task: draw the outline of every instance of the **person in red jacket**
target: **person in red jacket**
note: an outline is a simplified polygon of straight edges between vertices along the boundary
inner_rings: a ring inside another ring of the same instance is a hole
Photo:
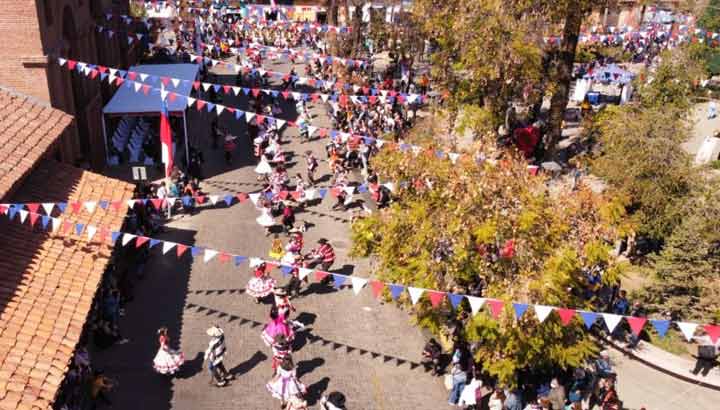
[[[326,239],[323,238],[318,241],[318,247],[312,249],[306,257],[306,267],[311,269],[320,264],[323,271],[328,271],[335,261],[335,254],[333,248]]]

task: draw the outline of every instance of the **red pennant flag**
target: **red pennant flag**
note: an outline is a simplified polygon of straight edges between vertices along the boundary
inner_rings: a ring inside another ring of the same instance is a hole
[[[301,197],[301,192],[297,191],[293,191],[291,194],[292,198],[296,201],[299,201]]]
[[[287,100],[290,94],[288,91],[282,91],[281,93],[285,100]]]
[[[39,209],[40,205],[39,203],[27,203],[26,205],[28,209],[31,213],[37,213],[38,209]]]
[[[5,215],[8,208],[8,207],[4,205],[0,205],[0,214],[1,214]]]
[[[75,69],[77,62],[73,60],[68,60],[67,63],[68,69],[72,70]]]
[[[123,203],[120,201],[112,201],[110,204],[110,205],[115,212],[119,211]]]
[[[225,252],[221,252],[218,256],[219,261],[222,263],[226,263],[230,261],[231,259],[231,255]]]
[[[256,88],[253,88],[251,92],[252,92],[253,96],[257,97],[260,93],[260,89]]]
[[[144,244],[149,241],[150,238],[148,237],[142,236],[138,236],[136,239],[136,248],[139,248]]]
[[[311,100],[314,102],[318,102],[316,101],[320,98],[319,94],[315,93],[314,93],[312,94],[311,95]]]
[[[245,193],[238,193],[236,196],[236,197],[240,203],[241,201],[241,203],[248,199],[248,195]]]
[[[428,293],[429,298],[433,307],[433,308],[437,308],[443,300],[444,299],[446,294],[445,292],[427,290],[426,293]]]
[[[377,97],[372,95],[370,96],[369,97],[369,101],[371,104],[375,104],[376,100],[377,102]]]
[[[289,194],[288,191],[280,191],[278,195],[279,196],[281,200],[286,200]]]
[[[230,94],[231,92],[231,86],[227,85],[224,85],[223,88],[224,93],[226,94]]]
[[[161,76],[160,78],[162,83],[167,87],[171,79],[165,76]]]
[[[316,83],[316,80],[313,78],[312,78],[308,80],[308,84],[313,87],[315,87]]]
[[[370,280],[370,285],[372,292],[375,297],[375,298],[379,298],[382,294],[385,284],[382,282],[376,280],[372,280],[371,282]]]
[[[503,300],[488,299],[486,303],[491,306],[490,307],[490,311],[495,319],[499,318],[502,311],[503,307],[505,307],[505,302],[501,301]]]
[[[118,87],[122,85],[125,80],[123,78],[119,77],[117,77],[115,81],[115,85],[118,86]]]
[[[204,100],[199,100],[199,98],[196,102],[196,106],[198,111],[200,111],[205,107],[206,103]]]
[[[130,71],[127,73],[127,77],[131,80],[134,81],[136,79],[137,75],[138,74],[132,71]]]
[[[104,66],[98,66],[97,69],[102,73],[106,73],[108,70],[108,68]]]
[[[325,128],[319,128],[318,131],[318,135],[321,137],[327,137],[328,133],[328,130]]]
[[[174,102],[176,99],[177,98],[177,94],[173,92],[169,92],[168,94],[168,98],[170,102]]]
[[[325,279],[329,274],[328,272],[318,270],[316,271],[315,272],[315,280],[319,282]]]
[[[265,272],[270,272],[274,269],[279,266],[279,264],[271,262],[265,262]]]
[[[101,228],[97,234],[96,236],[97,240],[101,243],[104,243],[110,234],[110,232],[109,230],[105,228]]]
[[[70,205],[72,213],[79,213],[82,207],[82,203],[80,202],[70,202]]]
[[[367,95],[369,92],[370,91],[368,87],[362,87],[363,94]]]
[[[29,213],[31,227],[33,227],[35,224],[37,220],[40,215],[36,213],[30,212],[32,213]]]
[[[142,88],[144,95],[149,95],[150,87],[149,85],[143,85]]]
[[[198,204],[202,204],[206,201],[206,197],[204,196],[196,196],[195,199]]]
[[[492,316],[497,320],[502,312],[504,306],[504,302],[500,300],[499,300],[490,299],[485,302],[488,303],[490,307]]]
[[[196,91],[200,89],[201,83],[198,81],[194,81],[193,83],[193,87]]]
[[[64,221],[61,228],[61,233],[66,234],[67,234],[69,230],[71,230],[74,226],[75,225],[71,222],[69,221]]]
[[[566,326],[570,323],[574,316],[576,312],[576,311],[572,309],[562,308],[556,310],[564,326]]]
[[[347,105],[348,97],[346,95],[342,94],[339,98],[339,101],[341,105]]]
[[[265,119],[265,116],[263,115],[256,115],[256,124],[259,125],[263,123]]]
[[[713,344],[716,344],[718,340],[720,337],[720,326],[716,325],[712,325],[706,324],[703,328],[710,338]]]
[[[336,198],[339,196],[342,189],[338,187],[334,187],[330,189],[330,191],[331,195]]]
[[[158,198],[152,198],[154,199],[150,199],[150,201],[155,209],[159,211],[161,208],[164,202],[164,199]]]
[[[186,251],[188,247],[185,245],[177,244],[176,249],[176,253],[178,258],[182,256]]]
[[[99,74],[99,72],[98,71],[93,69],[93,70],[90,71],[90,78],[92,79],[96,79]]]
[[[647,319],[643,317],[639,317],[627,316],[625,318],[630,326],[632,333],[636,336],[638,336],[642,330],[647,321]]]
[[[398,102],[402,103],[400,104],[404,103],[405,99],[405,97],[401,95],[398,95],[397,100],[398,98]]]
[[[393,90],[391,90],[389,94],[390,94],[391,97],[395,97],[397,94],[397,92]]]

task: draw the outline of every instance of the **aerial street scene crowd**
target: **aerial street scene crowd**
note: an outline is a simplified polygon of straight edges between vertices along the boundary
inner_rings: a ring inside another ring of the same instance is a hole
[[[720,395],[720,0],[685,1],[495,0],[7,0],[0,9],[0,255],[0,410],[180,409],[307,410],[716,410]]]

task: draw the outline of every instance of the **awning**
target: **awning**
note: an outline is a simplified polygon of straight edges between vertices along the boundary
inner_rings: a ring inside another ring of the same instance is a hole
[[[146,96],[143,92],[136,92],[132,88],[120,87],[110,101],[103,109],[103,114],[114,115],[145,115],[152,114],[159,115],[161,107],[160,92],[163,77],[180,80],[176,85],[170,80],[164,88],[170,92],[174,92],[180,95],[187,96],[191,94],[192,84],[198,76],[199,66],[195,64],[158,64],[156,65],[142,65],[130,67],[127,71],[150,75],[142,82],[152,87]],[[167,100],[168,110],[172,115],[182,113],[186,108],[186,100],[182,97],[173,101]]]

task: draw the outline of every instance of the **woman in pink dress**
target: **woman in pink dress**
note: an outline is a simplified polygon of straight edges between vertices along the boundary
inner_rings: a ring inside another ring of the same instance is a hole
[[[261,337],[266,345],[271,348],[275,340],[276,336],[281,334],[285,336],[285,340],[290,343],[294,340],[295,334],[293,329],[288,320],[289,316],[289,310],[285,310],[284,314],[280,315],[277,307],[273,306],[270,312],[270,320],[265,326],[262,332]]]
[[[292,398],[305,395],[307,391],[306,386],[299,381],[296,375],[296,369],[291,357],[288,355],[283,360],[278,369],[277,373],[266,385],[266,387],[273,397],[280,400],[283,408]]]
[[[158,338],[160,347],[153,361],[153,367],[158,373],[170,375],[176,373],[184,362],[184,355],[182,352],[174,350],[169,347],[170,338],[167,334],[167,328],[163,327],[158,330]]]

